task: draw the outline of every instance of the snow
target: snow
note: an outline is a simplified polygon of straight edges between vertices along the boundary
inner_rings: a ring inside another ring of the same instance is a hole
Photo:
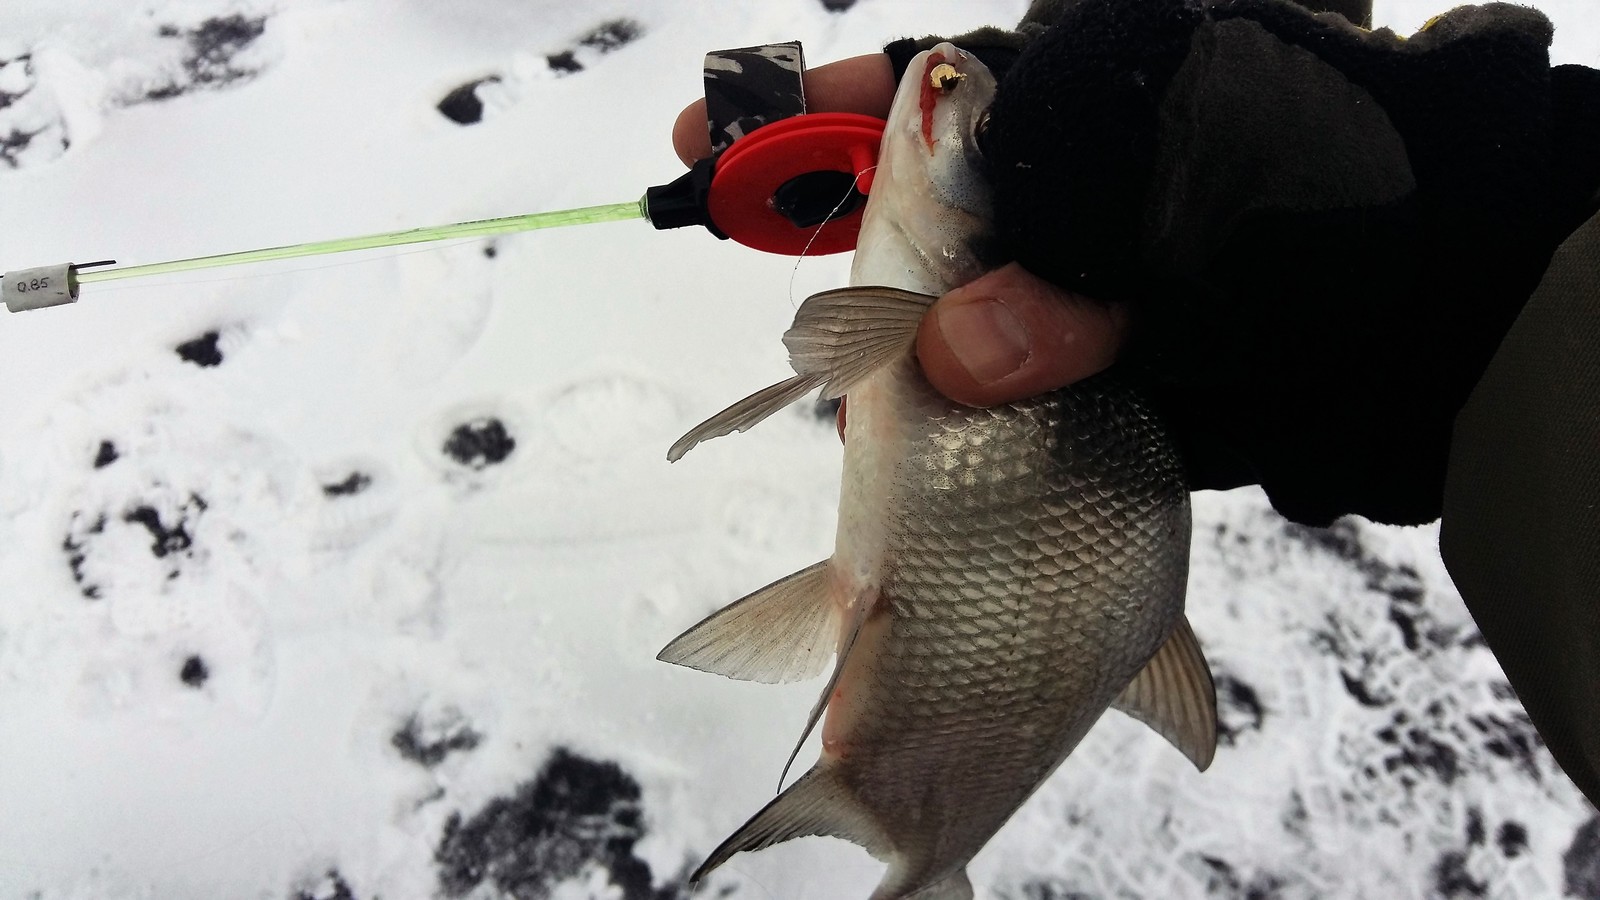
[[[832,422],[803,407],[668,466],[665,448],[694,421],[787,371],[778,338],[801,297],[845,282],[845,260],[772,258],[694,233],[622,223],[90,287],[76,306],[6,318],[0,336],[0,695],[0,897],[69,898],[676,897],[688,867],[765,801],[817,687],[738,684],[654,662],[659,646],[710,610],[830,553],[839,455]],[[39,132],[0,165],[0,261],[13,268],[105,256],[136,262],[632,198],[680,171],[667,141],[673,116],[697,93],[703,51],[800,37],[812,63],[873,50],[886,38],[1015,20],[1026,3],[866,0],[838,13],[813,0],[497,1],[176,0],[133,4],[32,0],[0,10],[0,133]],[[1349,523],[1327,534],[1286,527],[1253,491],[1198,497],[1191,617],[1219,676],[1229,740],[1204,776],[1136,723],[1111,715],[974,864],[980,896],[1034,900],[1071,897],[1600,896],[1595,816],[1542,752],[1437,560],[1435,531]],[[865,897],[881,868],[845,843],[812,839],[737,858],[713,884],[750,898]],[[1559,60],[1600,65],[1600,18],[1590,0],[1547,0]],[[1379,22],[1410,32],[1438,8],[1413,0],[1379,5]],[[473,82],[482,121],[461,126],[437,105]],[[594,29],[622,20],[638,35],[616,47]]]

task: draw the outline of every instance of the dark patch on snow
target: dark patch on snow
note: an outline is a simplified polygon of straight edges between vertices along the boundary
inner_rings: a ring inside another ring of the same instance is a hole
[[[1410,788],[1416,785],[1418,776],[1431,777],[1449,786],[1464,772],[1460,755],[1454,747],[1437,739],[1428,729],[1412,722],[1404,711],[1397,711],[1386,726],[1376,732],[1376,737],[1385,745],[1381,762],[1383,772],[1396,776],[1404,787]],[[1377,774],[1371,766],[1365,772],[1370,775]]]
[[[1369,645],[1349,623],[1330,613],[1324,619],[1326,626],[1312,631],[1311,643],[1323,653],[1340,661],[1340,677],[1345,691],[1361,705],[1370,708],[1383,708],[1395,702],[1392,694],[1380,686],[1382,680],[1379,649]]]
[[[483,253],[486,258],[491,259],[496,258],[498,252],[496,244],[489,242],[484,245],[483,249]]]
[[[183,502],[163,504],[166,514],[153,502],[136,502],[128,506],[116,517],[116,521],[142,528],[151,538],[150,551],[154,558],[168,560],[166,578],[171,581],[180,575],[180,560],[192,558],[194,551],[194,525],[209,506],[198,494],[190,493]],[[105,510],[95,514],[93,518],[83,511],[77,511],[72,514],[67,533],[61,544],[74,580],[85,597],[92,600],[101,598],[101,586],[90,579],[88,563],[94,537],[103,533],[113,520]],[[154,487],[159,491],[163,487],[158,483]]]
[[[618,18],[604,22],[592,29],[578,40],[579,46],[605,53],[621,48],[639,38],[644,32],[642,24],[635,20],[624,18]]]
[[[419,716],[413,714],[393,736],[390,743],[404,758],[428,768],[437,766],[452,752],[474,750],[479,744],[483,736],[476,731],[459,715],[448,716],[443,720],[425,725]]]
[[[1488,883],[1474,879],[1467,869],[1467,855],[1465,851],[1453,850],[1443,853],[1433,867],[1434,889],[1432,896],[1448,898],[1461,897],[1482,897],[1487,895]]]
[[[1528,849],[1528,834],[1525,826],[1515,821],[1509,821],[1502,823],[1496,834],[1496,843],[1503,855],[1510,859],[1516,858]]]
[[[80,528],[79,524],[83,518],[81,511],[73,512],[67,535],[64,538],[61,546],[68,558],[68,563],[73,579],[86,599],[95,600],[100,598],[100,585],[89,583],[84,567],[87,557],[86,547],[89,535],[99,534],[103,532],[107,524],[107,517],[103,514],[98,515],[86,528]]]
[[[488,83],[497,83],[501,80],[499,76],[491,76],[463,84],[449,92],[436,106],[439,112],[452,121],[464,125],[476,124],[482,120],[484,109],[483,102],[476,92],[479,86]]]
[[[314,884],[298,888],[292,896],[292,900],[358,900],[348,883],[337,869],[330,869]]]
[[[182,360],[203,367],[212,367],[220,365],[224,358],[218,346],[220,335],[219,331],[211,330],[199,337],[179,344],[175,349]]]
[[[1345,669],[1341,669],[1340,674],[1342,682],[1347,693],[1363,706],[1374,708],[1379,708],[1389,705],[1393,700],[1392,696],[1378,694],[1365,683],[1359,676],[1353,675]]]
[[[169,525],[163,521],[159,511],[148,505],[139,505],[123,513],[123,521],[142,525],[152,536],[151,552],[157,559],[189,550],[193,544],[193,538],[188,530],[189,518],[188,513],[192,507],[197,514],[205,509],[205,502],[196,495],[190,495],[195,507],[186,504],[180,508],[180,514],[176,521]]]
[[[1254,688],[1231,674],[1219,671],[1215,675],[1215,684],[1218,703],[1218,743],[1232,746],[1239,735],[1247,731],[1261,731],[1266,711]]]
[[[856,0],[821,0],[823,7],[830,12],[844,12],[855,6]]]
[[[1478,732],[1482,739],[1481,748],[1489,754],[1513,763],[1534,781],[1541,781],[1540,756],[1543,744],[1526,713],[1519,710],[1506,717],[1490,714],[1468,716],[1467,720],[1470,726]]]
[[[1591,819],[1577,830],[1573,840],[1563,855],[1565,894],[1589,900],[1600,900],[1600,816]]]
[[[1285,831],[1290,834],[1304,839],[1308,833],[1306,828],[1310,820],[1309,810],[1301,793],[1297,790],[1292,790],[1281,816],[1280,820]]]
[[[1208,897],[1240,898],[1244,900],[1267,900],[1281,896],[1288,883],[1284,878],[1269,872],[1259,872],[1249,879],[1244,878],[1232,864],[1220,858],[1202,854],[1198,859],[1201,876],[1205,879],[1205,892]]]
[[[180,680],[189,687],[196,688],[203,686],[210,676],[209,668],[203,659],[197,655],[191,655],[185,661],[180,671]]]
[[[0,159],[10,168],[18,168],[23,164],[22,157],[42,135],[48,140],[55,140],[63,152],[71,145],[65,131],[65,125],[58,113],[41,117],[34,111],[23,110],[12,114],[3,113],[33,92],[37,82],[37,75],[31,53],[24,53],[10,59],[0,59],[0,83],[14,83],[19,80],[24,86],[20,90],[10,91],[0,90]],[[17,80],[14,73],[6,71],[13,66],[20,67],[22,78]],[[28,127],[18,126],[18,120]]]
[[[582,71],[585,66],[577,60],[575,52],[569,50],[547,55],[547,63],[550,69],[560,74],[569,74]]]
[[[109,440],[102,440],[97,450],[93,463],[95,470],[108,466],[117,460],[120,455],[114,443]]]
[[[164,100],[183,95],[197,88],[220,88],[255,77],[261,70],[238,63],[236,56],[255,42],[265,31],[266,18],[235,15],[210,18],[191,28],[185,29],[170,25],[161,26],[157,31],[161,37],[186,41],[188,46],[182,59],[184,78],[148,90],[143,97],[150,100]]]
[[[1349,564],[1363,576],[1367,589],[1386,595],[1389,601],[1388,617],[1398,631],[1402,642],[1407,649],[1425,655],[1429,652],[1461,645],[1476,636],[1475,632],[1464,636],[1459,629],[1440,625],[1424,607],[1425,586],[1420,574],[1410,565],[1392,563],[1376,555],[1361,542],[1358,527],[1350,520],[1340,520],[1325,528],[1314,528],[1293,523],[1284,523],[1285,533],[1291,538],[1314,549],[1329,553]]]
[[[1340,519],[1324,529],[1287,521],[1283,523],[1284,534],[1310,547],[1330,554],[1346,562],[1359,564],[1366,555],[1357,527],[1348,519]]]
[[[484,417],[464,423],[456,427],[443,445],[443,452],[458,463],[474,470],[481,470],[489,466],[503,462],[515,450],[516,442],[500,419],[492,417]]]
[[[20,165],[19,158],[31,145],[34,139],[44,132],[43,128],[32,131],[28,131],[14,128],[8,132],[0,134],[0,157],[13,169]],[[65,149],[65,141],[62,148]]]
[[[32,53],[24,53],[10,59],[0,60],[0,73],[12,65],[20,65],[27,86],[19,91],[12,91],[0,90],[0,110],[6,109],[32,91],[35,86],[36,71],[32,59]]]
[[[1058,880],[1026,882],[1020,889],[1019,900],[1098,900],[1093,894],[1081,891]]]
[[[1469,807],[1466,825],[1466,835],[1469,846],[1482,846],[1486,840],[1486,835],[1482,812],[1478,807]]]
[[[449,898],[475,894],[486,881],[502,896],[531,899],[548,897],[555,887],[592,867],[602,868],[625,900],[678,900],[689,896],[681,878],[670,879],[665,887],[655,889],[649,865],[633,853],[636,843],[645,836],[639,784],[615,762],[593,760],[558,747],[534,779],[519,786],[512,795],[494,799],[468,820],[458,812],[449,817],[435,853],[442,893]]]
[[[372,484],[372,476],[359,471],[352,471],[346,478],[338,482],[321,485],[324,495],[331,498],[353,496],[362,492]]]
[[[644,29],[640,22],[625,17],[603,22],[580,37],[572,47],[549,54],[546,58],[549,68],[560,76],[584,70],[585,65],[580,56],[606,54],[627,45],[643,35]]]

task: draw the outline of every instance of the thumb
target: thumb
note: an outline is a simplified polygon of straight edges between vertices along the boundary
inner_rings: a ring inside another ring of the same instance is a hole
[[[1079,295],[1030,274],[1013,262],[940,297],[920,324],[917,340],[917,355],[927,378],[937,390],[959,403],[974,406],[989,406],[1012,402],[1072,383],[1107,368],[1115,359],[1128,326],[1125,309]]]

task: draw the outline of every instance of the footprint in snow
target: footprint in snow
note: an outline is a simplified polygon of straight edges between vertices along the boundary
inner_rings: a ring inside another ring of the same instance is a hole
[[[513,66],[507,73],[483,75],[464,82],[449,90],[435,105],[437,111],[452,122],[465,126],[475,125],[491,117],[495,111],[515,105],[527,91],[533,76]],[[581,72],[604,56],[632,43],[644,34],[644,26],[636,20],[624,17],[603,21],[574,39],[565,46],[547,53],[543,60],[547,71],[561,77]]]
[[[490,280],[493,261],[478,244],[464,244],[397,256],[393,258],[396,274],[395,290],[369,346],[379,349],[399,384],[405,385],[431,385],[466,355],[483,334],[494,303]]]
[[[201,90],[216,90],[251,81],[265,69],[277,50],[260,42],[267,29],[267,18],[233,15],[209,18],[193,25],[162,24],[156,33],[166,44],[166,62],[161,71],[122,87],[121,99],[124,104],[168,100]]]
[[[531,451],[528,419],[514,404],[489,401],[475,401],[449,407],[431,416],[415,431],[414,448],[419,457],[447,483],[471,491],[521,477],[528,471]]]
[[[458,811],[449,818],[434,854],[441,893],[448,898],[493,895],[524,897],[567,896],[563,888],[580,882],[628,900],[684,900],[690,895],[685,878],[689,863],[680,872],[656,873],[634,848],[649,832],[639,783],[615,762],[591,759],[558,747],[535,776],[467,817]],[[588,876],[596,874],[605,886],[595,884]]]
[[[317,479],[322,501],[318,506],[311,538],[311,549],[324,552],[345,552],[362,545],[388,528],[395,519],[400,505],[395,478],[386,466],[373,459],[357,458],[326,465],[319,470]]]
[[[67,124],[58,99],[49,87],[40,83],[39,65],[30,52],[0,60],[0,169],[13,169],[50,162],[64,154],[71,142]]]
[[[557,391],[550,399],[545,411],[545,423],[554,444],[576,460],[601,462],[626,457],[653,460],[663,458],[681,423],[679,404],[673,394],[656,382],[621,373],[599,376],[576,382]]]

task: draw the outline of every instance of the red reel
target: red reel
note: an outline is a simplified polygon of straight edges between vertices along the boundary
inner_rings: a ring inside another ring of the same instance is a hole
[[[766,124],[733,143],[718,159],[706,200],[706,209],[717,228],[739,243],[762,251],[794,256],[832,254],[855,249],[861,221],[861,207],[817,225],[798,225],[780,210],[777,199],[788,185],[819,173],[838,173],[854,179],[857,192],[869,194],[885,122],[870,116],[847,113],[817,113],[794,116]],[[822,198],[827,202],[846,201],[847,193],[838,190],[838,196]]]

